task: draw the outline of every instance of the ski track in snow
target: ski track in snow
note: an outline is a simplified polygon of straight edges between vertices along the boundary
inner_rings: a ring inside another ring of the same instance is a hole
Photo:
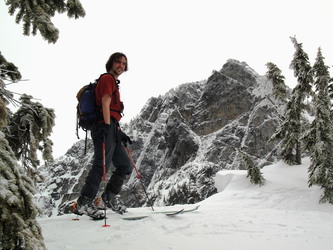
[[[274,165],[265,167],[262,171],[267,183],[262,187],[251,185],[246,176],[246,171],[237,170],[233,171],[229,170],[219,172],[216,177],[216,183],[219,193],[199,203],[201,207],[197,211],[170,217],[160,214],[155,214],[145,219],[133,221],[123,221],[119,215],[107,210],[107,223],[111,227],[103,227],[105,221],[93,221],[87,216],[79,217],[80,221],[71,221],[76,215],[65,215],[39,219],[46,245],[49,250],[58,249],[125,249],[146,250],[155,249],[159,250],[202,249],[244,249],[269,250],[308,249],[324,250],[332,249],[333,221],[333,206],[329,204],[319,204],[318,200],[322,192],[318,187],[307,188],[307,165],[310,159],[306,159],[304,166],[288,166],[281,162]],[[130,208],[128,215],[136,215],[149,213],[152,209],[146,208]],[[185,207],[189,209],[196,205],[177,205],[171,208],[155,207],[155,210],[172,210]]]

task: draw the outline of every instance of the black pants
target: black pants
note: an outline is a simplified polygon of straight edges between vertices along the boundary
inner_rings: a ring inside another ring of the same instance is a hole
[[[111,121],[111,125],[108,131],[106,131],[105,144],[106,173],[110,169],[112,161],[115,167],[115,170],[108,181],[106,188],[106,192],[111,192],[117,195],[121,190],[125,177],[130,174],[133,168],[125,147],[122,145],[121,141],[117,139],[117,126],[115,122]],[[101,129],[104,124],[98,124],[91,132],[92,137],[94,146],[94,155],[93,160],[92,167],[89,172],[84,185],[81,192],[81,196],[91,199],[95,198],[98,192],[100,184],[102,180],[103,172],[103,147],[104,131]]]

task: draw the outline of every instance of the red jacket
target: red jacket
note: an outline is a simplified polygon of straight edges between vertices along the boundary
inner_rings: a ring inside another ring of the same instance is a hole
[[[111,96],[112,99],[110,105],[110,116],[114,118],[118,121],[120,121],[124,107],[122,102],[120,99],[120,94],[116,81],[113,76],[109,74],[104,74],[106,75],[101,76],[96,87],[95,91],[95,95],[96,105],[100,107],[102,107],[102,97],[107,94]]]

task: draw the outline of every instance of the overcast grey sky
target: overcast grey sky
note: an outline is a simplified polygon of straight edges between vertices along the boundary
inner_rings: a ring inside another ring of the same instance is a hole
[[[124,0],[120,1],[102,0],[97,1],[81,0],[87,15],[81,19],[68,19],[65,13],[52,19],[60,32],[60,38],[56,44],[49,44],[38,35],[28,37],[22,36],[22,24],[15,24],[15,17],[9,15],[7,6],[0,0],[0,50],[7,60],[14,63],[19,69],[24,79],[30,79],[8,87],[12,91],[31,94],[47,107],[55,109],[57,117],[53,135],[55,157],[63,155],[77,139],[75,135],[76,93],[81,86],[95,79],[105,71],[105,62],[114,51],[121,51],[127,55],[130,69],[120,77],[122,98],[125,104],[125,116],[123,121],[127,122],[138,114],[149,97],[161,95],[180,84],[207,79],[213,70],[220,70],[224,63],[230,58],[245,62],[262,76],[266,73],[266,63],[270,61],[276,64],[286,77],[286,84],[292,87],[296,84],[293,74],[289,67],[293,55],[294,49],[289,37],[295,35],[309,56],[312,64],[316,56],[318,47],[321,46],[327,65],[333,67],[333,38],[332,34],[333,14],[333,0],[235,0],[231,1],[217,0],[170,0],[166,1],[150,0]]]

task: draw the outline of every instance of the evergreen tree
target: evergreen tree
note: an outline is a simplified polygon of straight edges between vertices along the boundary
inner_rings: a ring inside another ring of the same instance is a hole
[[[0,51],[0,77],[1,79],[5,79],[13,81],[17,81],[21,79],[21,75],[16,66],[12,63],[7,61]],[[4,88],[1,89],[4,90]]]
[[[330,116],[333,122],[333,77],[331,77],[329,81],[328,90],[328,94],[330,98],[331,102],[329,103],[331,103],[330,110]]]
[[[333,98],[333,78],[330,78],[329,83],[328,90],[329,96],[332,100]]]
[[[280,99],[282,102],[286,102],[287,100],[287,89],[284,81],[285,79],[285,77],[281,74],[282,72],[274,63],[270,62],[269,61],[266,65],[268,69],[268,70],[266,73],[267,78],[271,80],[273,84],[273,95],[276,99]]]
[[[304,102],[306,97],[310,96],[312,93],[311,88],[311,84],[313,81],[312,71],[308,56],[304,51],[302,47],[302,44],[297,42],[296,38],[291,38],[292,43],[294,44],[295,50],[294,56],[290,66],[290,68],[294,70],[294,74],[298,83],[292,92],[291,98],[287,105],[285,117],[283,121],[271,139],[277,138],[281,140],[281,156],[284,161],[289,164],[301,164],[301,141],[302,135],[305,131],[306,127],[306,122],[302,114],[306,107]]]
[[[245,165],[247,169],[247,173],[248,173],[246,178],[250,178],[250,182],[253,184],[261,186],[265,184],[265,179],[262,174],[260,168],[256,162],[246,153],[242,151],[239,149],[237,149],[241,157],[241,158]]]
[[[38,149],[42,152],[42,156],[46,163],[53,161],[52,152],[52,142],[48,137],[51,135],[55,117],[54,110],[43,107],[43,105],[37,102],[33,102],[31,96],[24,94],[20,97],[21,106],[11,118],[6,132],[6,137],[17,158],[21,160],[23,166],[28,170],[28,174],[33,178],[35,174],[35,170],[39,164],[37,153]]]
[[[45,249],[44,243],[40,227],[36,219],[36,217],[39,211],[33,200],[33,182],[23,171],[17,164],[15,157],[9,145],[2,132],[0,132],[0,209],[1,213],[0,222],[0,249]]]
[[[6,85],[4,81],[6,80],[14,82],[19,80],[21,79],[21,75],[16,66],[12,63],[7,61],[0,51],[0,127],[3,128],[8,122],[11,113],[9,109],[7,109],[7,105],[10,103],[14,104],[14,105],[18,103],[14,98],[12,93],[6,89]]]
[[[1,131],[7,122],[7,110],[6,106],[13,97],[11,93],[5,89],[4,79],[18,81],[21,77],[16,67],[12,64],[10,70],[7,67],[4,59],[1,55],[0,60],[0,108],[1,112],[0,119],[0,202],[0,249],[45,249],[43,238],[41,232],[41,228],[36,220],[36,216],[39,211],[33,201],[33,182],[23,171],[17,164],[15,156],[8,143],[4,135]],[[6,114],[2,115],[4,111]]]
[[[294,89],[294,91],[297,97],[298,104],[300,107],[302,103],[305,99],[305,98],[311,95],[312,91],[311,91],[313,80],[312,70],[308,55],[307,54],[303,49],[302,43],[298,43],[295,37],[291,37],[291,40],[294,45],[295,51],[294,56],[290,65],[290,68],[294,71],[294,75],[296,78],[298,83]]]
[[[328,67],[325,65],[323,56],[320,48],[319,48],[316,60],[313,66],[314,78],[314,84],[316,88],[316,94],[314,98],[315,111],[316,113],[309,132],[306,137],[307,147],[311,152],[311,163],[308,170],[309,174],[309,186],[316,185],[320,186],[324,189],[324,193],[321,198],[321,202],[329,202],[333,205],[333,135],[332,120],[330,114],[330,109],[331,105],[328,90],[330,78]]]
[[[59,36],[59,31],[54,25],[51,19],[56,13],[62,13],[67,12],[68,17],[70,18],[74,17],[75,19],[85,16],[85,12],[79,0],[50,0],[46,1],[42,0],[29,1],[23,0],[8,0],[4,2],[9,6],[9,14],[14,15],[15,11],[19,11],[16,15],[16,23],[23,22],[23,34],[29,36],[31,32],[34,35],[36,35],[38,30],[42,37],[50,43],[54,43],[58,40]]]
[[[301,120],[300,114],[302,110],[296,104],[295,95],[291,95],[291,100],[288,101],[285,115],[281,124],[276,131],[272,136],[270,140],[277,139],[281,139],[281,151],[280,156],[286,163],[290,165],[297,164],[301,164],[301,158],[300,156],[301,152],[300,143],[300,139],[302,135]],[[298,155],[298,157],[295,156]]]
[[[24,95],[21,99],[23,105],[13,117],[7,106],[10,102],[16,103],[12,93],[6,89],[5,80],[16,81],[21,80],[21,75],[17,68],[14,64],[7,62],[0,52],[0,214],[0,249],[46,249],[44,244],[40,226],[36,220],[36,216],[39,211],[33,202],[33,182],[16,162],[15,156],[25,159],[26,165],[36,166],[37,161],[36,150],[38,149],[42,150],[44,159],[48,161],[52,159],[51,150],[52,143],[48,138],[52,130],[54,123],[54,114],[53,110],[44,108],[41,104],[33,103],[30,96]],[[34,36],[39,31],[42,37],[50,43],[55,43],[59,36],[59,31],[54,26],[51,19],[57,11],[59,13],[67,12],[68,16],[77,18],[86,15],[79,0],[67,0],[66,5],[64,0],[51,0],[47,1],[39,0],[34,1],[16,0],[6,0],[5,2],[9,7],[9,12],[12,16],[17,9],[16,23],[23,22],[24,35],[30,35],[31,29]],[[7,134],[11,140],[11,146],[16,150],[15,155],[12,150],[2,131],[10,119],[10,125],[6,129],[14,134]],[[21,136],[18,138],[14,138],[10,136],[15,134]],[[22,138],[23,142],[21,146],[18,140]],[[17,123],[22,121],[23,124]]]

